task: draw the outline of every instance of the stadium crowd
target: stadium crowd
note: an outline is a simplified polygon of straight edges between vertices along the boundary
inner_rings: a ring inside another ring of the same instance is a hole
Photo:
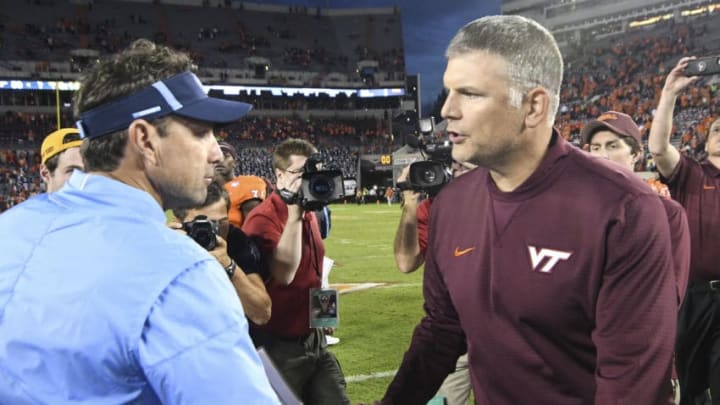
[[[664,76],[681,55],[712,52],[704,47],[693,47],[693,39],[706,29],[688,24],[677,24],[647,36],[638,36],[603,47],[594,48],[575,58],[568,58],[558,122],[563,136],[577,146],[582,146],[580,131],[586,121],[608,110],[623,111],[631,115],[640,126],[645,145],[644,150],[645,159],[640,159],[637,169],[642,170],[655,170],[654,162],[646,147],[647,137]],[[238,168],[241,173],[271,178],[271,154],[275,145],[291,137],[305,139],[317,146],[330,166],[340,168],[346,177],[356,177],[359,155],[366,153],[389,153],[395,145],[383,120],[371,119],[343,119],[252,116],[220,130],[217,137],[234,145],[240,153]],[[55,118],[48,114],[7,112],[1,117],[0,140],[0,175],[3,181],[0,185],[0,209],[4,210],[43,190],[38,171],[39,157],[32,151],[38,147],[42,137],[54,128]],[[693,87],[679,98],[673,139],[683,154],[698,160],[704,159],[705,135],[713,117],[720,112],[718,101],[719,86],[715,83]],[[69,117],[65,115],[62,122],[71,122]]]
[[[717,53],[718,49],[694,46],[694,38],[698,38],[707,29],[703,26],[697,27],[691,24],[674,24],[648,36],[637,36],[602,47],[591,48],[586,54],[568,63],[561,98],[562,105],[558,118],[558,123],[564,137],[576,145],[581,146],[580,130],[586,121],[608,110],[622,111],[632,116],[639,125],[646,145],[649,131],[660,94],[664,78],[680,57],[686,55],[707,55]],[[704,139],[713,116],[718,114],[720,107],[717,101],[718,87],[716,83],[692,88],[678,100],[678,113],[675,119],[675,137],[682,152],[699,160],[703,158]],[[641,167],[641,169],[652,169],[652,160],[645,146],[645,162],[650,162],[650,167]]]
[[[275,69],[349,73],[355,70],[357,62],[363,60],[377,60],[379,69],[397,77],[405,70],[403,52],[396,29],[397,19],[393,13],[382,17],[360,15],[343,20],[371,24],[377,32],[392,33],[397,40],[386,37],[386,42],[377,42],[377,48],[371,48],[359,38],[348,34],[341,47],[334,46],[330,39],[322,35],[323,29],[335,29],[336,19],[291,8],[288,13],[252,11],[228,11],[229,3],[218,7],[191,8],[159,3],[153,5],[137,4],[129,11],[110,4],[89,2],[79,8],[66,6],[64,1],[35,1],[32,6],[45,8],[46,12],[37,13],[20,3],[14,19],[5,21],[0,17],[0,24],[8,29],[0,37],[9,45],[20,37],[33,46],[14,46],[0,47],[0,56],[9,60],[64,61],[68,52],[74,49],[94,49],[102,55],[114,53],[139,37],[146,37],[160,43],[164,43],[187,53],[204,68],[235,68],[244,58],[256,56],[267,58]],[[85,68],[87,62],[78,57],[73,64],[75,72]],[[48,63],[39,63],[36,67],[38,72],[48,71]],[[227,14],[235,15],[232,19],[222,18]]]

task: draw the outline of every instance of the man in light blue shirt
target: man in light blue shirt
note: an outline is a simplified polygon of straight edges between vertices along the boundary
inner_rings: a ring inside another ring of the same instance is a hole
[[[85,79],[75,96],[75,113],[84,142],[81,149],[87,173],[76,171],[62,190],[31,199],[0,215],[0,404],[279,404],[247,333],[248,324],[227,276],[216,260],[190,238],[166,227],[164,209],[198,206],[205,200],[206,188],[222,155],[213,135],[213,125],[237,121],[249,111],[250,105],[206,97],[188,56],[140,39],[132,47],[97,65]]]

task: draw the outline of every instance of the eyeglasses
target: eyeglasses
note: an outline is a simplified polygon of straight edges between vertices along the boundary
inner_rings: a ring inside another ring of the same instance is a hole
[[[298,169],[285,169],[285,171],[291,174],[300,174],[304,173],[304,168],[300,168]]]

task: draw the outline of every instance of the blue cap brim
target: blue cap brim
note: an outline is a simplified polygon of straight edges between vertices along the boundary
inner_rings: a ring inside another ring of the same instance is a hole
[[[209,97],[187,105],[175,111],[174,114],[186,118],[217,124],[228,124],[239,120],[247,114],[252,109],[252,105],[242,102],[226,100]]]
[[[152,120],[173,114],[187,118],[214,124],[227,124],[239,120],[251,110],[252,106],[246,103],[208,97],[199,79],[192,72],[184,72],[156,82],[129,95],[102,105],[82,113],[76,125],[83,138],[93,138],[125,129],[136,119]]]

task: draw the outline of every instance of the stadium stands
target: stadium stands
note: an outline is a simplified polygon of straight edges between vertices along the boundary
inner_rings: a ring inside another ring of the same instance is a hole
[[[73,79],[92,58],[87,55],[103,55],[123,47],[136,37],[143,36],[188,50],[197,57],[203,77],[221,83],[271,83],[289,85],[351,83],[364,86],[356,71],[359,62],[371,60],[377,61],[376,81],[404,81],[405,71],[398,10],[391,9],[369,9],[358,12],[259,5],[247,2],[228,8],[218,1],[199,7],[146,3],[98,2],[71,2],[67,0],[38,0],[18,3],[12,17],[0,12],[0,78],[24,77]],[[606,110],[617,110],[632,114],[646,138],[665,75],[681,56],[720,54],[720,27],[709,22],[718,12],[676,22],[669,20],[639,29],[626,29],[621,37],[603,34],[603,29],[593,31],[595,40],[565,48],[566,71],[557,123],[566,138],[580,146],[579,132],[585,122]],[[219,130],[217,136],[239,148],[239,172],[272,178],[270,158],[274,145],[291,136],[308,139],[320,148],[329,166],[340,168],[346,177],[357,178],[361,154],[391,153],[398,145],[393,139],[388,112],[398,110],[399,98],[384,98],[276,96],[264,93],[237,96],[257,106],[254,113],[244,120]],[[44,135],[55,129],[56,119],[49,109],[55,102],[52,92],[24,91],[0,91],[0,211],[42,190],[38,169],[37,149]],[[706,80],[683,96],[676,109],[674,141],[681,151],[698,159],[703,158],[704,136],[710,117],[719,115],[718,81]],[[271,63],[264,79],[252,63]],[[89,53],[80,53],[68,60],[70,50],[89,47]],[[66,108],[61,119],[65,125],[73,122]],[[645,170],[653,169],[652,159],[645,159]],[[550,14],[564,7],[553,3]],[[524,1],[530,3],[548,6],[548,2]]]
[[[720,28],[708,23],[709,17],[703,17],[684,24],[663,24],[651,30],[638,30],[620,40],[616,38],[603,40],[566,57],[567,67],[561,97],[561,110],[557,119],[564,136],[580,146],[579,132],[585,122],[607,110],[623,111],[631,115],[642,127],[642,136],[646,139],[665,76],[682,55],[707,55],[720,53]],[[709,119],[720,111],[717,81],[705,81],[692,88],[679,102],[675,121],[676,127],[674,141],[681,150],[697,158],[702,158],[703,143]]]
[[[153,2],[39,0],[31,2],[14,2],[12,14],[0,13],[0,26],[4,27],[0,52],[0,75],[24,77],[29,73],[40,74],[44,77],[75,78],[85,65],[98,57],[126,47],[132,40],[143,37],[189,52],[202,68],[201,75],[206,82],[236,83],[293,81],[305,85],[336,81],[360,86],[364,84],[357,71],[359,62],[370,60],[378,62],[374,77],[378,81],[403,81],[405,69],[399,16],[394,9],[369,9],[346,12],[295,7],[265,6],[248,2],[231,2],[231,6],[187,6]]]

